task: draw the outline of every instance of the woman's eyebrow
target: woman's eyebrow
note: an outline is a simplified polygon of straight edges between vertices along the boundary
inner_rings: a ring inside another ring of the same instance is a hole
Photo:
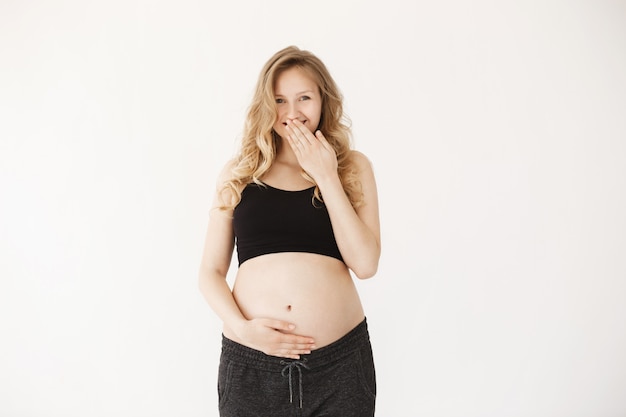
[[[296,96],[301,95],[307,93],[311,94],[312,92],[313,94],[313,90],[304,90],[306,91],[302,91],[295,94]],[[278,97],[283,97],[284,95],[280,93],[275,93],[275,96]]]

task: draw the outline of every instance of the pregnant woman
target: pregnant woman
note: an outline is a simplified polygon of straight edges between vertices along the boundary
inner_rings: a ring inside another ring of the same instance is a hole
[[[252,102],[249,107],[240,149],[234,158],[226,164],[219,177],[211,211],[199,276],[200,290],[210,306],[223,322],[222,348],[218,379],[219,412],[222,417],[340,416],[345,417],[374,416],[376,388],[374,364],[365,315],[353,278],[366,279],[375,275],[380,257],[380,229],[376,184],[371,164],[363,154],[350,148],[350,130],[343,113],[342,95],[322,61],[311,53],[292,46],[277,52],[265,65],[260,74]],[[226,279],[235,247],[239,260],[232,290]]]

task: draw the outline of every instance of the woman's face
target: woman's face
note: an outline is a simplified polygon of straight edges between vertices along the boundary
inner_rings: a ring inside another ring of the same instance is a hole
[[[293,67],[281,73],[275,82],[274,93],[277,109],[277,118],[274,124],[274,129],[279,136],[284,137],[288,134],[286,130],[286,124],[288,120],[299,119],[312,133],[316,130],[319,124],[321,117],[322,101],[318,86],[304,71],[297,67]]]

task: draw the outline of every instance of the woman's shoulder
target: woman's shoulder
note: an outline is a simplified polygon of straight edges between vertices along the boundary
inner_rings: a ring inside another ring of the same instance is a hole
[[[372,171],[372,163],[370,159],[366,155],[360,151],[356,150],[350,150],[348,157],[351,163],[360,171]]]
[[[228,160],[223,166],[217,176],[216,187],[216,205],[222,207],[232,206],[235,201],[238,201],[239,196],[246,184],[242,183],[241,181],[237,181],[235,170],[236,170],[238,163],[238,159],[235,157]]]
[[[241,181],[237,174],[237,168],[239,163],[239,159],[237,157],[233,157],[226,162],[219,173],[217,177],[217,184],[219,189],[225,185],[229,184],[240,191],[244,188],[246,184],[242,181]]]

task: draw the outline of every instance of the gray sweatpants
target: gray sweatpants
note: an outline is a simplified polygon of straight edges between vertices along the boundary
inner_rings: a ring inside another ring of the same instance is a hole
[[[376,389],[375,369],[366,319],[336,342],[305,355],[298,360],[286,359],[267,355],[223,337],[218,379],[219,412],[221,417],[323,417],[374,417]]]

